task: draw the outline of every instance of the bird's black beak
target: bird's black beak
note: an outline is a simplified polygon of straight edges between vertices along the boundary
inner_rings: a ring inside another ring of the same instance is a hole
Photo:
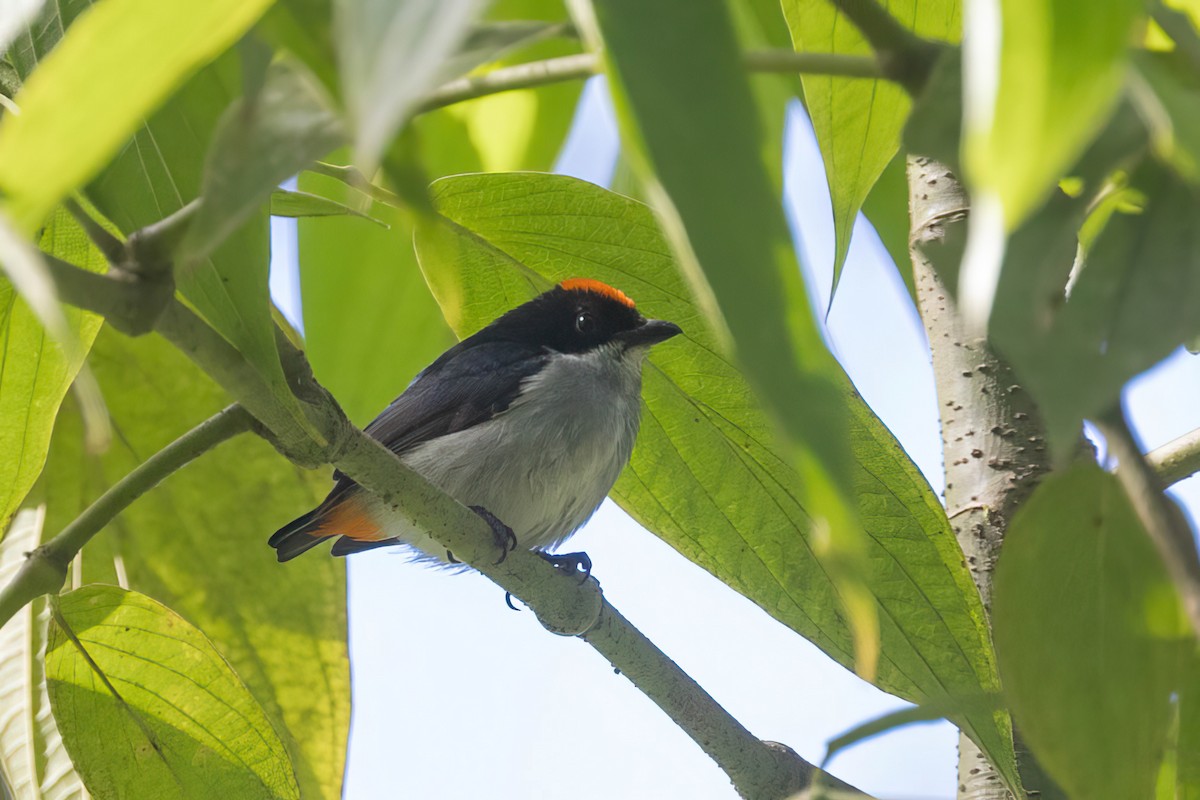
[[[626,347],[648,347],[665,341],[681,333],[681,328],[672,322],[661,320],[650,319],[644,321],[637,327],[619,334]]]

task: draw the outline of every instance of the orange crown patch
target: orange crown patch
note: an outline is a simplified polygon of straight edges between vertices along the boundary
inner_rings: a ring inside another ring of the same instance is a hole
[[[597,280],[584,278],[573,278],[562,281],[559,285],[562,289],[569,291],[585,291],[595,293],[616,301],[629,308],[634,308],[635,304],[633,300],[619,290]]]

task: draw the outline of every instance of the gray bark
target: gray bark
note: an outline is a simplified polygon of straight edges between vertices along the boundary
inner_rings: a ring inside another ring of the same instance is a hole
[[[967,332],[952,297],[934,267],[934,263],[957,264],[970,203],[958,180],[947,167],[925,157],[908,158],[910,205],[910,243],[918,305],[931,349],[940,416],[946,481],[945,501],[949,518],[985,607],[990,610],[992,577],[1008,520],[1050,468],[1043,434],[1033,401],[1016,380],[1010,368],[991,351],[984,340]],[[1005,800],[1010,797],[994,767],[966,736],[960,736],[958,800]],[[1026,787],[1032,797],[1040,781],[1030,773]]]

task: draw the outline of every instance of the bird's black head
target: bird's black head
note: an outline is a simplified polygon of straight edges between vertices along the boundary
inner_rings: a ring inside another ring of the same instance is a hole
[[[564,353],[582,353],[602,345],[617,343],[626,347],[648,347],[680,333],[680,328],[673,323],[659,320],[647,320],[636,310],[634,302],[622,292],[604,283],[592,279],[572,278],[501,316],[486,329],[489,339],[504,339],[542,346]]]

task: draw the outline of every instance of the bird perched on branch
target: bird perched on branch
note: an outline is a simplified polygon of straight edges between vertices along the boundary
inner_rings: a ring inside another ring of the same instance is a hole
[[[627,295],[599,281],[577,278],[566,281],[509,312],[445,352],[364,430],[396,453],[406,465],[489,521],[504,554],[518,546],[542,552],[561,544],[594,513],[629,460],[639,426],[642,363],[650,347],[682,332],[673,322],[643,318]],[[424,532],[413,529],[387,505],[339,472],[334,488],[320,505],[280,529],[268,540],[282,563],[335,536],[332,555],[341,556],[395,543],[409,545],[418,559],[451,564],[454,557]],[[591,566],[583,553],[545,557],[558,566],[587,573]]]

